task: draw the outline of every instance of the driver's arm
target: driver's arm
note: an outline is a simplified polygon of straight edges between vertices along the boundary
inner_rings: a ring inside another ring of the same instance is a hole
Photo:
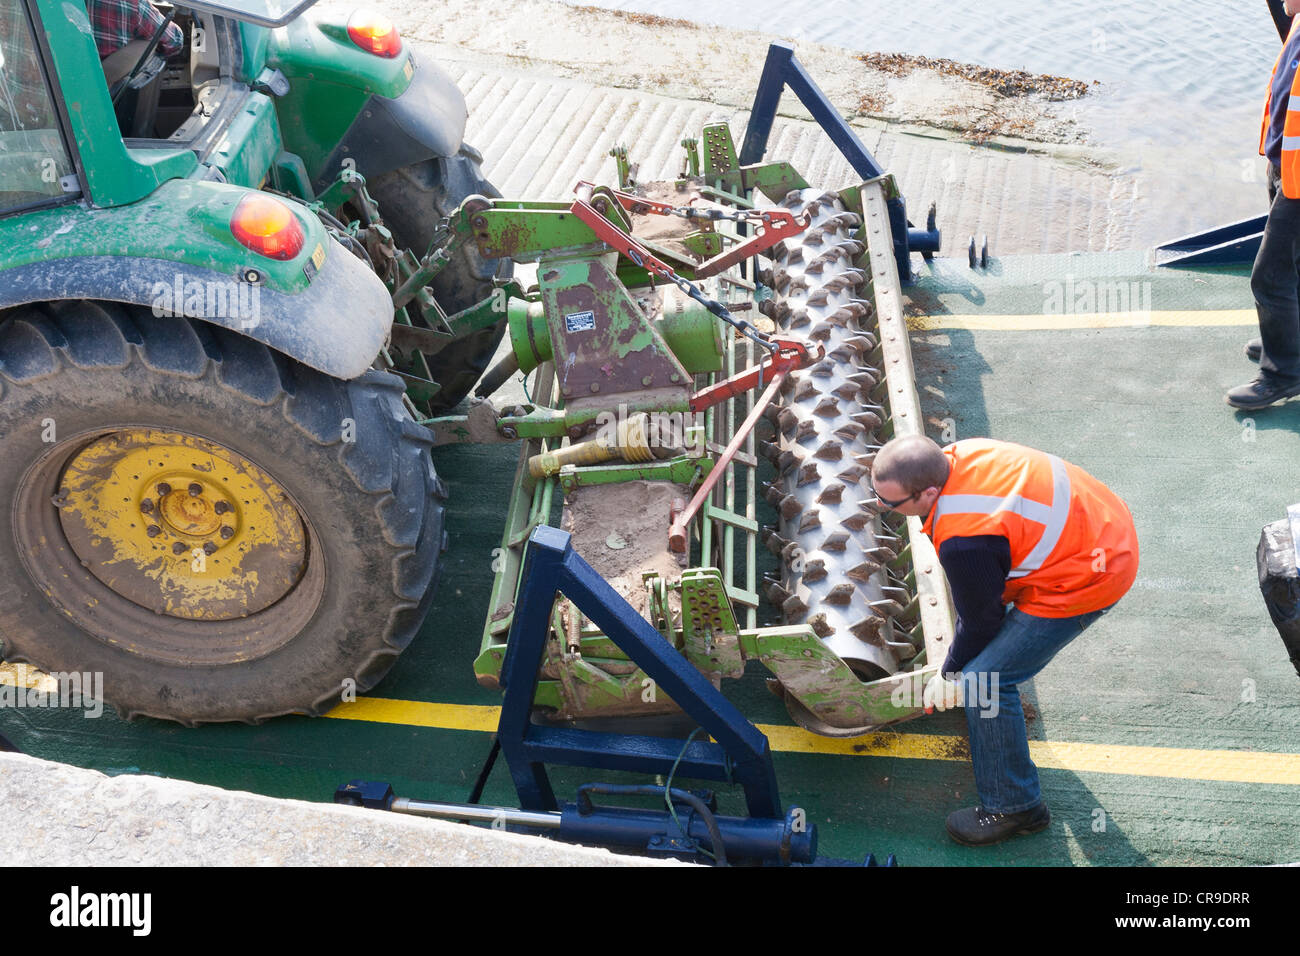
[[[102,60],[135,39],[151,39],[165,18],[148,0],[85,0],[99,54]],[[158,52],[166,58],[179,52],[184,46],[184,35],[180,27],[174,23],[169,25],[158,46]]]

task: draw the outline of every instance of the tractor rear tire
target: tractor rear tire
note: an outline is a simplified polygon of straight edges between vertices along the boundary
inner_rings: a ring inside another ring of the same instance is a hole
[[[456,157],[431,159],[375,177],[366,184],[398,246],[412,249],[417,256],[425,256],[439,221],[454,211],[471,194],[499,199],[500,194],[483,176],[480,168],[481,156],[470,146],[464,145]],[[449,411],[468,395],[495,354],[507,326],[503,316],[502,321],[472,333],[427,357],[433,378],[442,387],[430,404],[434,413]],[[484,259],[473,244],[462,245],[453,261],[430,283],[436,299],[449,315],[479,303],[492,293],[494,275],[508,276],[502,259]]]
[[[101,672],[105,700],[127,718],[149,716],[193,724],[222,721],[258,722],[282,714],[318,714],[377,683],[415,635],[430,606],[444,546],[443,486],[432,466],[430,433],[413,422],[403,406],[401,380],[375,370],[349,382],[327,377],[230,330],[113,303],[70,301],[23,307],[0,321],[0,499],[13,505],[0,523],[0,638],[6,660],[27,662],[50,672]]]

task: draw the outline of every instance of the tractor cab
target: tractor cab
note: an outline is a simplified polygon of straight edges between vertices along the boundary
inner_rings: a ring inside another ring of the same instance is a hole
[[[227,135],[254,91],[273,96],[288,92],[288,79],[266,63],[276,47],[271,31],[295,20],[314,0],[285,5],[261,2],[188,2],[177,4],[136,0],[135,6],[92,0],[59,4],[36,0],[0,0],[0,214],[81,197],[100,207],[143,198],[168,178],[187,177],[226,148],[238,151],[245,140],[262,140],[279,146],[280,133],[258,128],[277,124],[273,109],[257,109],[257,123],[243,122],[235,143]],[[218,178],[256,187],[265,179],[267,168],[245,170],[246,176],[229,176],[218,161]]]
[[[241,72],[253,62],[243,56],[245,40],[256,40],[257,31],[243,35],[239,23],[274,28],[291,22],[316,1],[307,0],[287,5],[258,2],[175,4],[137,0],[138,10],[126,24],[116,4],[95,0],[85,0],[121,134],[134,139],[186,142],[216,111],[231,80],[251,79]]]

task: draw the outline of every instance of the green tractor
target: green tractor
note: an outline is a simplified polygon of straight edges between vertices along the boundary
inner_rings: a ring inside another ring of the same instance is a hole
[[[193,723],[324,712],[348,690],[373,687],[414,637],[430,605],[444,543],[442,485],[431,462],[432,435],[415,420],[453,408],[480,377],[503,334],[506,319],[493,288],[509,276],[510,263],[481,257],[473,245],[430,263],[447,216],[469,196],[496,196],[464,136],[465,99],[438,65],[417,60],[385,19],[359,11],[345,22],[308,11],[312,1],[196,0],[176,6],[45,0],[0,0],[0,498],[9,504],[0,535],[0,656],[53,671],[103,671],[108,701],[126,716],[149,715]]]

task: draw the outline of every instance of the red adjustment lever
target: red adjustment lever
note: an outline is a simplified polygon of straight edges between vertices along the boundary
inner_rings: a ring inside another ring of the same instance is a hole
[[[703,506],[713,488],[769,404],[775,399],[785,378],[790,372],[820,359],[825,350],[819,345],[815,353],[803,342],[795,339],[773,338],[772,342],[778,345],[778,351],[767,364],[750,369],[699,392],[690,401],[691,411],[698,411],[742,393],[758,385],[760,368],[764,371],[763,381],[769,384],[718,459],[690,502],[672,521],[669,533],[669,548],[674,553],[686,553],[688,539],[687,527]]]
[[[777,346],[777,351],[760,364],[700,390],[688,399],[691,412],[699,412],[769,382],[774,375],[787,373],[807,366],[821,359],[825,349],[818,343],[815,353],[803,340],[774,336],[767,340]]]
[[[584,199],[578,198],[571,204],[571,212],[592,229],[598,238],[610,246],[621,255],[653,274],[671,281],[676,281],[676,275],[673,269],[638,244],[633,238],[603,216]]]
[[[751,256],[768,249],[784,239],[801,233],[808,224],[799,222],[787,209],[762,210],[760,223],[756,228],[755,235],[697,266],[694,271],[697,278],[710,277]]]
[[[773,208],[760,210],[742,210],[716,217],[754,223],[756,228],[754,235],[696,266],[693,271],[697,279],[708,278],[751,256],[768,249],[784,239],[801,233],[809,223],[798,219],[787,209]],[[608,222],[589,202],[594,185],[581,180],[575,189],[579,197],[572,206],[572,212],[594,229],[599,237],[640,266],[656,265],[667,268],[627,235]],[[627,211],[638,214],[676,215],[678,207],[615,190],[609,190]],[[705,220],[715,218],[707,215],[684,217]],[[628,245],[637,255],[628,255]],[[597,217],[607,229],[593,220]],[[615,237],[611,240],[611,228]]]

